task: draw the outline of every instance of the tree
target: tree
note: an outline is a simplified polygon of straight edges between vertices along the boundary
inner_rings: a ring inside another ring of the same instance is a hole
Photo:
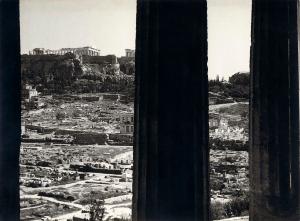
[[[81,113],[78,109],[74,109],[72,113],[72,117],[77,118],[75,117],[80,117]]]
[[[104,200],[103,197],[96,199],[93,197],[95,194],[93,193],[95,192],[91,191],[90,208],[89,206],[90,221],[103,221],[105,210],[104,204]],[[96,196],[100,196],[98,195],[96,195]]]
[[[250,74],[245,72],[239,72],[233,75],[229,78],[229,82],[234,85],[238,85],[249,86],[250,82]]]
[[[65,119],[66,116],[64,112],[60,112],[60,111],[56,113],[56,118],[57,120],[61,120]]]

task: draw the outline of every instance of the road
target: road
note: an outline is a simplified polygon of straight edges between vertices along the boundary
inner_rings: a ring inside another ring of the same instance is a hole
[[[32,195],[24,195],[19,198],[24,199],[29,199],[27,198],[34,199],[39,199],[46,200],[51,202],[56,203],[63,205],[66,205],[80,209],[83,209],[84,207],[83,205],[70,202],[61,201],[51,197],[39,196],[36,194]]]
[[[76,185],[79,185],[84,184],[89,181],[93,181],[96,180],[97,182],[97,179],[102,178],[108,174],[94,173],[92,173],[96,175],[92,177],[89,177],[85,180],[81,180],[66,184],[57,185],[46,187],[38,187],[34,188],[28,187],[23,186],[22,189],[26,192],[35,191],[33,192],[48,191],[53,189],[62,188],[68,188],[72,187]]]
[[[35,206],[28,207],[22,208],[19,209],[22,211],[23,211],[31,209],[35,209],[45,206],[43,205],[39,205]]]
[[[249,221],[249,217],[247,216],[243,216],[245,217],[237,217],[225,219],[219,220],[217,221]]]
[[[106,213],[104,219],[115,216],[115,215],[119,214],[120,217],[124,217],[131,216],[131,210],[129,207],[131,206],[131,202],[132,194],[128,194],[128,195],[119,196],[117,197],[113,197],[105,199],[105,209]],[[65,221],[68,219],[72,219],[74,215],[75,216],[81,214],[83,209],[86,209],[86,206],[72,202],[68,202],[62,201],[49,197],[39,196],[36,194],[32,195],[25,195],[21,196],[21,199],[27,198],[36,199],[41,199],[46,200],[50,202],[57,203],[63,205],[68,205],[68,206],[77,208],[79,210],[69,213],[65,214],[55,217],[53,217],[53,220],[61,221]]]
[[[227,107],[229,107],[238,103],[238,102],[234,102],[234,103],[217,104],[215,105],[209,105],[209,111],[212,112],[220,108]],[[246,102],[239,102],[240,103],[248,103]]]
[[[133,151],[129,151],[119,154],[112,158],[112,160],[132,160],[133,158]]]
[[[46,200],[50,202],[57,203],[62,205],[66,205],[77,208],[79,210],[73,212],[61,215],[54,218],[52,219],[55,220],[62,221],[66,221],[68,219],[72,219],[74,215],[80,214],[82,210],[83,208],[84,210],[84,206],[79,204],[57,200],[53,198],[49,197],[39,196],[36,194],[32,195],[25,195],[21,196],[21,200],[23,198],[40,199]]]

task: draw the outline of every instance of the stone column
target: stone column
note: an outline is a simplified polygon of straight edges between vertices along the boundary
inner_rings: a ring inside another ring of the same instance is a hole
[[[209,221],[209,207],[208,140],[208,92],[207,63],[207,9],[206,0],[169,0],[153,1],[137,0],[136,71],[135,130],[134,155],[133,221]]]
[[[19,156],[21,131],[20,110],[20,103],[21,99],[20,93],[21,91],[20,82],[21,75],[20,70],[20,40],[19,36],[20,32],[19,25],[19,6],[18,1],[14,0],[9,1],[0,1],[0,68],[0,90],[1,94],[0,99],[0,105],[1,109],[0,114],[0,206],[0,220],[19,220]]]
[[[297,0],[253,0],[252,23],[251,73],[250,132],[250,172],[251,194],[250,221],[300,221],[299,198],[299,177],[300,173],[299,166],[299,93],[298,66],[297,17]]]

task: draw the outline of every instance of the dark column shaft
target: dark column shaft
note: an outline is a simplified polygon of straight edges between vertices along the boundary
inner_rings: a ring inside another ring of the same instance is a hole
[[[251,102],[250,109],[251,113],[250,126],[250,142],[251,146],[250,151],[250,172],[252,197],[250,207],[250,220],[255,221],[296,221],[300,220],[299,209],[299,177],[300,173],[299,166],[299,94],[298,65],[297,20],[297,0],[253,0],[252,23],[251,76]]]
[[[163,0],[159,1],[139,0],[137,11],[136,68],[136,122],[134,158],[135,163],[134,184],[133,217],[135,221],[170,221],[209,220],[208,152],[208,129],[207,54],[207,8],[205,0]]]
[[[4,1],[0,1],[0,220],[11,221],[19,220],[19,169],[18,162],[19,164],[20,132],[20,58],[19,47],[20,43],[19,38],[19,8],[18,1],[2,0]]]

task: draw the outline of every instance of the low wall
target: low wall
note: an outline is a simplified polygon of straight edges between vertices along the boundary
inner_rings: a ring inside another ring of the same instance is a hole
[[[114,169],[98,168],[94,168],[87,165],[72,165],[71,163],[70,168],[70,169],[77,170],[75,171],[82,172],[92,172],[97,173],[114,174],[122,174],[122,171],[119,169]]]
[[[111,145],[124,145],[129,146],[133,144],[133,135],[131,134],[109,134],[109,139],[108,143]]]
[[[90,145],[95,144],[104,145],[108,143],[108,144],[113,145],[124,145],[129,146],[133,144],[133,135],[131,134],[110,134],[94,132],[87,131],[71,130],[62,129],[54,128],[48,128],[40,126],[30,125],[26,125],[26,129],[35,130],[40,133],[50,133],[54,132],[55,135],[69,135],[73,137],[73,141],[72,142],[73,144],[86,145]],[[58,143],[62,141],[64,139],[38,139],[24,138],[24,142],[51,142]]]
[[[107,100],[116,101],[119,99],[119,94],[103,94],[102,97],[103,100]]]
[[[48,143],[63,144],[67,144],[72,143],[68,140],[64,139],[60,139],[54,138],[56,139],[46,138],[21,138],[21,142],[28,143]]]
[[[92,102],[99,101],[100,97],[98,96],[86,96],[81,98],[83,99],[81,100],[84,100],[88,102]]]
[[[103,145],[107,143],[108,137],[106,133],[101,133],[85,131],[67,130],[62,130],[58,129],[55,133],[57,135],[69,135],[73,136],[74,140],[73,139],[73,144],[85,145],[89,145],[96,144]]]
[[[46,134],[51,133],[57,130],[57,128],[49,128],[40,126],[32,125],[26,125],[25,128],[31,130],[35,130],[39,133],[44,133]]]
[[[210,149],[219,150],[226,150],[243,151],[248,151],[249,149],[249,143],[248,141],[244,142],[243,141],[227,140],[213,139],[209,139],[209,145]]]
[[[73,143],[75,144],[88,145],[95,144],[102,145],[106,144],[107,140],[107,134],[103,133],[97,133],[87,132],[83,132],[81,133],[77,133],[73,135],[74,138]]]

